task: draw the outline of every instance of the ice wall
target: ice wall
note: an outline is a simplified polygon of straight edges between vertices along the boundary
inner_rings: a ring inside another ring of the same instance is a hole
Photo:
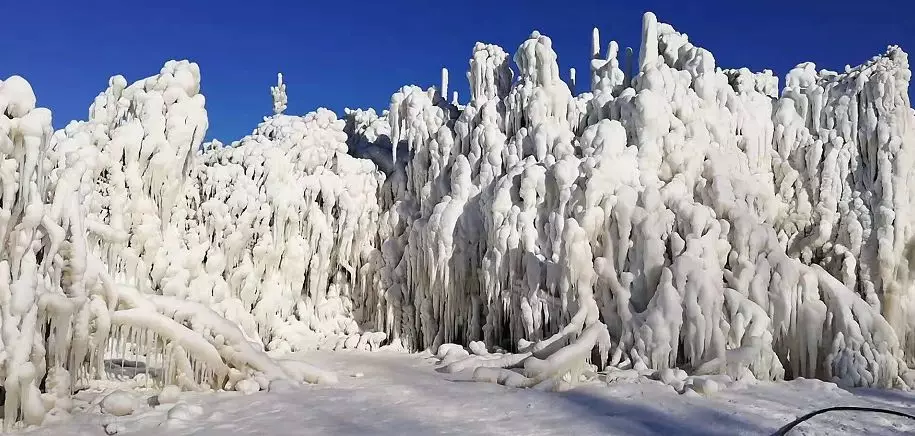
[[[911,336],[909,265],[911,151],[915,119],[906,93],[910,76],[906,55],[896,46],[862,66],[838,75],[804,63],[790,72],[780,96],[772,73],[717,69],[713,55],[649,13],[645,17],[637,65],[629,53],[622,69],[615,41],[601,55],[599,34],[594,31],[591,91],[574,97],[562,79],[550,39],[535,31],[513,57],[519,73],[516,80],[502,48],[477,43],[470,64],[471,102],[460,111],[433,92],[407,86],[394,95],[388,116],[392,141],[410,154],[406,164],[382,188],[383,217],[380,228],[388,309],[376,324],[407,349],[437,349],[442,343],[482,341],[467,360],[446,359],[454,370],[476,367],[525,367],[515,373],[479,369],[479,378],[524,386],[542,383],[577,366],[567,353],[582,361],[592,359],[591,348],[611,346],[608,358],[599,357],[596,365],[641,369],[682,368],[694,373],[719,373],[760,378],[818,377],[848,385],[912,386],[914,350]],[[516,354],[491,354],[485,349],[502,348]],[[610,338],[591,331],[604,328]]]
[[[252,380],[262,388],[278,378],[316,382],[334,378],[308,366],[284,364],[268,357],[258,335],[243,330],[257,322],[249,312],[220,297],[206,286],[206,246],[199,242],[206,229],[193,216],[199,191],[194,188],[197,156],[207,125],[198,67],[193,63],[171,61],[156,75],[128,86],[124,78],[116,75],[91,106],[88,121],[70,123],[65,129],[52,133],[50,111],[38,107],[28,82],[14,75],[0,84],[0,144],[3,154],[0,234],[5,235],[0,253],[0,280],[6,285],[0,288],[0,378],[3,382],[3,427],[9,431],[16,423],[39,424],[48,416],[65,417],[70,409],[69,394],[95,380],[108,378],[107,368],[115,362],[131,361],[152,382],[180,385],[184,389],[232,388],[240,380]]]
[[[142,293],[205,306],[218,320],[239,330],[240,338],[255,349],[281,352],[314,348],[327,342],[356,341],[348,347],[377,347],[384,334],[360,335],[363,304],[372,298],[372,253],[377,215],[376,188],[384,178],[370,162],[348,156],[343,122],[326,109],[301,118],[278,114],[268,118],[248,136],[226,147],[201,144],[207,122],[197,65],[185,61],[167,63],[159,75],[126,87],[122,77],[112,78],[112,86],[95,101],[88,124],[73,124],[64,131],[69,142],[88,134],[105,156],[105,167],[97,170],[88,214],[101,230],[97,247],[118,283],[128,283]]]
[[[303,117],[279,115],[266,119],[252,134],[229,146],[210,150],[199,156],[192,174],[195,193],[188,195],[196,205],[193,220],[201,231],[194,235],[193,263],[199,271],[174,288],[182,298],[201,299],[207,304],[223,308],[226,318],[238,321],[249,335],[266,344],[269,350],[280,352],[319,348],[377,348],[385,333],[364,332],[357,320],[364,320],[382,295],[374,274],[381,262],[375,246],[379,208],[376,196],[384,177],[369,160],[354,158],[347,153],[345,122],[324,109]]]

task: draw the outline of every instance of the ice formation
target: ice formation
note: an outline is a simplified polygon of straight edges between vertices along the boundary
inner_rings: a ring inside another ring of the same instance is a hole
[[[286,86],[283,82],[283,78],[282,73],[277,73],[277,85],[270,88],[273,101],[273,110],[275,115],[283,113],[287,106],[288,100],[286,92]]]
[[[3,381],[3,423],[8,431],[17,421],[40,425],[46,413],[67,413],[70,392],[83,388],[92,380],[106,378],[106,365],[129,360],[163,384],[175,384],[187,389],[232,387],[239,380],[254,379],[264,387],[273,379],[320,381],[334,378],[316,369],[283,363],[267,356],[258,334],[244,330],[255,322],[242,304],[217,293],[214,270],[218,256],[207,258],[206,227],[196,221],[201,191],[195,180],[204,169],[196,165],[207,122],[196,63],[170,61],[159,74],[128,86],[124,78],[116,75],[91,106],[88,121],[71,123],[64,129],[52,133],[50,111],[38,107],[30,85],[14,75],[0,85],[0,145],[3,153],[0,234],[5,235],[0,260],[0,305],[0,377]]]
[[[838,75],[804,63],[790,72],[780,96],[773,73],[717,69],[713,55],[647,13],[638,60],[629,49],[621,66],[618,43],[611,42],[602,57],[599,32],[594,31],[590,92],[574,96],[561,78],[550,38],[534,32],[513,57],[519,73],[514,81],[507,54],[499,47],[477,43],[469,66],[471,101],[463,109],[446,103],[433,92],[407,86],[394,95],[388,115],[395,162],[401,149],[411,157],[387,179],[380,198],[384,212],[379,229],[383,257],[382,284],[387,289],[385,317],[375,324],[408,349],[437,349],[450,342],[474,344],[472,357],[451,347],[439,352],[449,370],[476,368],[476,378],[527,387],[585,370],[584,362],[641,370],[685,369],[693,373],[760,378],[817,377],[849,385],[912,386],[915,349],[909,312],[911,216],[908,183],[911,178],[914,117],[907,94],[910,75],[906,54],[897,47],[861,66]],[[353,143],[372,143],[380,131],[381,118],[353,112]]]
[[[200,230],[194,237],[195,264],[199,264],[200,273],[185,278],[173,288],[182,299],[203,295],[205,304],[225,309],[218,312],[241,325],[248,336],[276,351],[293,351],[323,347],[376,349],[385,338],[384,333],[363,332],[358,322],[379,296],[375,280],[378,255],[374,249],[380,212],[376,196],[384,177],[369,160],[355,158],[347,153],[345,122],[324,109],[303,117],[279,115],[267,119],[250,135],[228,147],[212,149],[198,156],[191,195],[197,203],[194,221]],[[186,283],[195,291],[189,294]]]
[[[239,142],[201,144],[208,123],[196,64],[171,61],[157,75],[132,84],[116,75],[91,107],[89,119],[52,133],[50,111],[39,108],[28,82],[15,76],[0,83],[0,179],[2,186],[0,277],[0,375],[4,392],[4,425],[40,423],[51,410],[66,410],[68,393],[106,375],[104,367],[111,359],[140,361],[160,383],[189,389],[223,387],[246,391],[266,389],[273,380],[333,381],[335,376],[283,355],[316,348],[375,350],[384,343],[399,349],[436,351],[447,371],[473,370],[475,379],[522,387],[556,387],[603,368],[650,373],[670,384],[714,392],[717,378],[687,380],[686,374],[766,380],[812,376],[852,386],[915,387],[915,335],[911,195],[915,118],[907,93],[911,75],[906,54],[897,46],[859,67],[835,74],[805,62],[789,72],[782,90],[771,71],[720,69],[711,53],[647,13],[638,57],[611,41],[604,51],[598,31],[593,33],[589,91],[578,95],[575,69],[563,80],[550,38],[534,31],[512,58],[499,46],[477,43],[469,63],[470,98],[465,106],[448,100],[449,75],[444,69],[439,89],[405,86],[393,95],[388,111],[346,110],[344,120],[324,109],[302,116],[283,115],[287,101],[281,74],[272,90],[275,113]]]

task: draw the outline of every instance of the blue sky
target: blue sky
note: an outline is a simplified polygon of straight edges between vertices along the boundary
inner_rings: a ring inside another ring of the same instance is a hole
[[[562,70],[574,67],[579,70],[579,82],[586,77],[592,27],[599,27],[604,44],[614,38],[624,46],[639,47],[641,15],[647,9],[689,36],[692,42],[711,50],[722,67],[772,68],[782,78],[798,62],[813,61],[820,68],[840,70],[847,64],[856,65],[885,50],[892,42],[915,54],[915,30],[906,27],[915,11],[915,3],[901,0],[757,2],[707,1],[688,6],[682,1],[618,1],[468,0],[450,3],[415,0],[358,1],[232,0],[216,1],[0,0],[4,20],[0,42],[0,78],[19,73],[32,83],[41,105],[53,109],[56,128],[73,119],[85,119],[92,99],[106,87],[109,76],[122,73],[130,82],[155,74],[167,59],[190,59],[200,64],[210,123],[209,136],[228,142],[250,132],[271,109],[270,87],[278,71],[283,71],[288,87],[289,113],[302,114],[322,106],[341,114],[344,107],[387,107],[391,94],[404,84],[437,85],[443,65],[451,70],[451,88],[467,97],[466,68],[475,41],[499,44],[512,54],[533,28],[552,37]]]

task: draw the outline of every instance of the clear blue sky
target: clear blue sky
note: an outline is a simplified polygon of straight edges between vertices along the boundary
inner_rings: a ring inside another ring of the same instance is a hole
[[[450,2],[419,0],[342,1],[336,0],[185,1],[17,0],[0,0],[0,14],[4,16],[0,41],[0,78],[19,73],[32,83],[41,105],[53,109],[56,128],[73,119],[85,119],[93,97],[105,88],[109,76],[122,73],[130,82],[155,74],[167,59],[190,59],[200,64],[210,123],[209,136],[228,142],[250,132],[271,109],[269,87],[280,70],[288,83],[289,113],[302,114],[324,105],[342,115],[343,107],[387,107],[392,93],[404,84],[437,85],[443,65],[451,70],[451,87],[467,98],[466,65],[476,40],[499,44],[512,54],[533,28],[552,37],[562,70],[577,67],[580,81],[586,80],[592,27],[600,27],[603,43],[615,38],[622,47],[639,45],[642,12],[650,10],[688,36],[693,42],[712,51],[721,67],[772,68],[783,80],[785,72],[801,61],[814,61],[818,67],[840,70],[847,64],[857,65],[894,43],[915,54],[915,30],[911,26],[915,2],[903,0],[806,0],[778,2],[705,1],[689,7],[684,1],[540,0],[469,0]]]

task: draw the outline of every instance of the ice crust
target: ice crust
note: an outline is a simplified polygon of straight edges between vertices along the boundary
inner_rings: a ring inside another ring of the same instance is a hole
[[[159,385],[195,389],[267,389],[274,380],[334,382],[335,375],[282,356],[318,348],[375,350],[380,347],[436,352],[446,371],[473,370],[474,379],[521,387],[560,388],[605,368],[649,373],[682,387],[686,373],[769,380],[803,377],[831,380],[847,386],[915,387],[915,333],[912,270],[915,116],[907,95],[911,75],[906,54],[896,46],[861,66],[837,74],[804,62],[789,72],[782,90],[772,72],[717,68],[713,55],[647,12],[638,57],[593,33],[589,91],[577,95],[575,70],[563,81],[550,38],[534,31],[512,58],[499,46],[477,43],[469,63],[470,101],[448,100],[449,74],[444,70],[439,88],[404,87],[393,95],[387,111],[347,110],[343,119],[324,109],[302,116],[283,115],[287,101],[282,75],[271,89],[274,113],[240,141],[202,143],[208,123],[197,64],[170,60],[157,75],[131,84],[116,75],[91,106],[88,119],[52,132],[50,110],[38,108],[30,84],[16,75],[0,82],[0,367],[4,430],[67,413],[71,392],[107,378],[110,361],[136,361]]]

